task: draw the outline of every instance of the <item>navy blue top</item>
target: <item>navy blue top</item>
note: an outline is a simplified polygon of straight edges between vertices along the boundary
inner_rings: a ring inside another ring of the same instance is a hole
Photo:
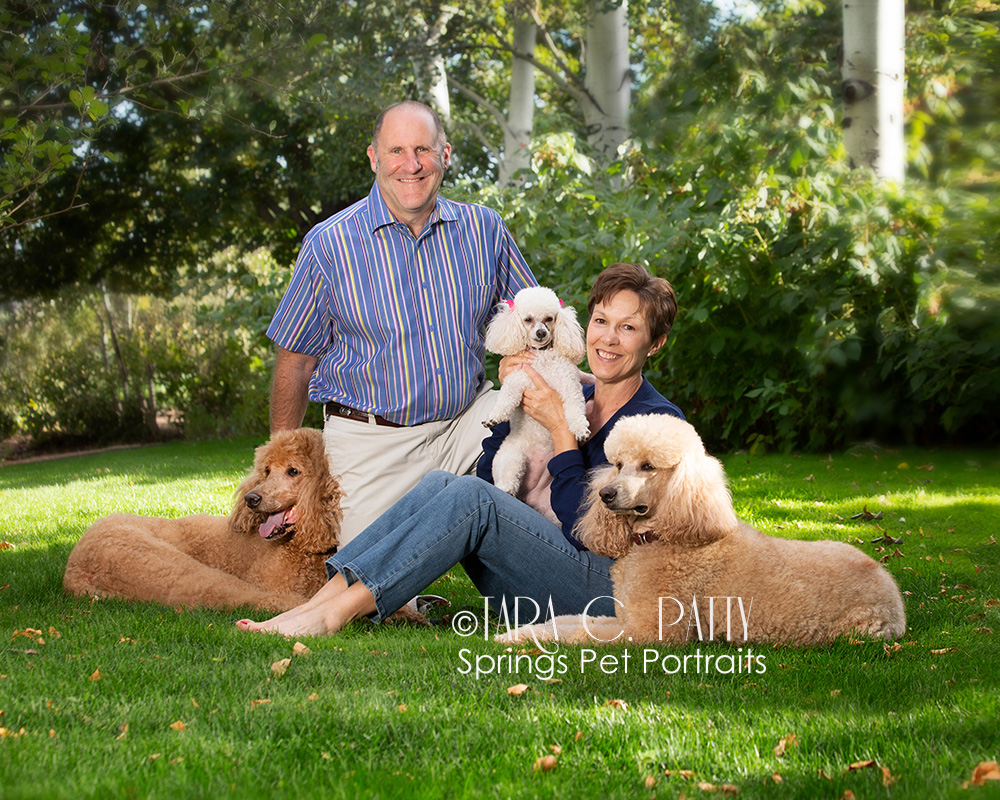
[[[580,513],[587,489],[587,475],[589,471],[608,464],[604,451],[605,440],[616,422],[622,417],[647,414],[665,414],[685,419],[678,407],[664,398],[644,376],[643,382],[631,399],[622,406],[604,425],[576,450],[571,450],[555,455],[548,463],[548,470],[552,476],[550,503],[561,524],[563,535],[579,550],[585,549],[572,532]],[[477,465],[477,476],[493,484],[492,467],[493,459],[502,442],[510,431],[509,423],[505,422],[493,427],[491,436],[483,441],[484,452]],[[583,385],[583,392],[586,402],[592,398],[595,390],[594,385]]]

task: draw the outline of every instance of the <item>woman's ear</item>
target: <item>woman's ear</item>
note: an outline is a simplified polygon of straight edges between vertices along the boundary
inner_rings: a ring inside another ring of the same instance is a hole
[[[663,335],[652,342],[647,354],[647,357],[651,357],[663,347],[667,340],[667,336]]]

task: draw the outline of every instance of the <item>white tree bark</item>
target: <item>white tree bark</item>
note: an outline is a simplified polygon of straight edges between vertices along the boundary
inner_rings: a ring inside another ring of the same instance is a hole
[[[443,6],[436,18],[429,26],[425,21],[422,13],[415,13],[416,28],[422,32],[419,42],[419,51],[422,55],[413,61],[414,75],[420,98],[437,111],[447,131],[451,125],[451,114],[447,72],[443,57],[438,48],[439,44],[447,29],[448,24],[458,11],[455,7]]]
[[[905,13],[904,0],[843,0],[843,40],[842,93],[844,104],[843,132],[845,148],[853,166],[870,168],[882,179],[903,183],[905,168],[905,152],[903,128],[903,109],[905,85]]]
[[[628,139],[628,113],[631,100],[631,73],[629,55],[629,32],[627,16],[627,0],[589,0],[589,10],[586,38],[586,63],[585,82],[586,96],[581,103],[589,142],[603,162],[607,164],[617,159],[619,147]]]
[[[514,184],[518,170],[530,168],[532,150],[531,143],[535,102],[535,70],[533,62],[519,54],[526,54],[533,57],[537,35],[537,26],[530,15],[520,15],[515,19],[513,40],[514,50],[511,78],[511,86],[506,120],[502,126],[504,135],[503,155],[499,165],[498,178],[499,185],[506,186]]]

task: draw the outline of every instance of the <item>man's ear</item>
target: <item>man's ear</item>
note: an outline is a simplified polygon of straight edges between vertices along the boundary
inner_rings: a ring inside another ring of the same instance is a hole
[[[371,145],[369,145],[366,151],[369,158],[372,172],[377,173],[378,161],[377,154],[374,147]]]
[[[450,159],[452,148],[450,144],[446,142],[442,150],[442,163],[443,169],[447,169],[450,164]]]

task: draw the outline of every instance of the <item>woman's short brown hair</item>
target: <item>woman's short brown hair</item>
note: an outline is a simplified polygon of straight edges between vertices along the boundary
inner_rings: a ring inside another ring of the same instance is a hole
[[[604,269],[595,280],[590,295],[588,306],[588,315],[592,316],[595,306],[608,300],[620,291],[628,290],[634,292],[639,298],[641,312],[650,329],[651,340],[654,341],[669,334],[677,314],[677,303],[674,289],[666,279],[654,276],[643,265],[632,263],[615,263]]]

